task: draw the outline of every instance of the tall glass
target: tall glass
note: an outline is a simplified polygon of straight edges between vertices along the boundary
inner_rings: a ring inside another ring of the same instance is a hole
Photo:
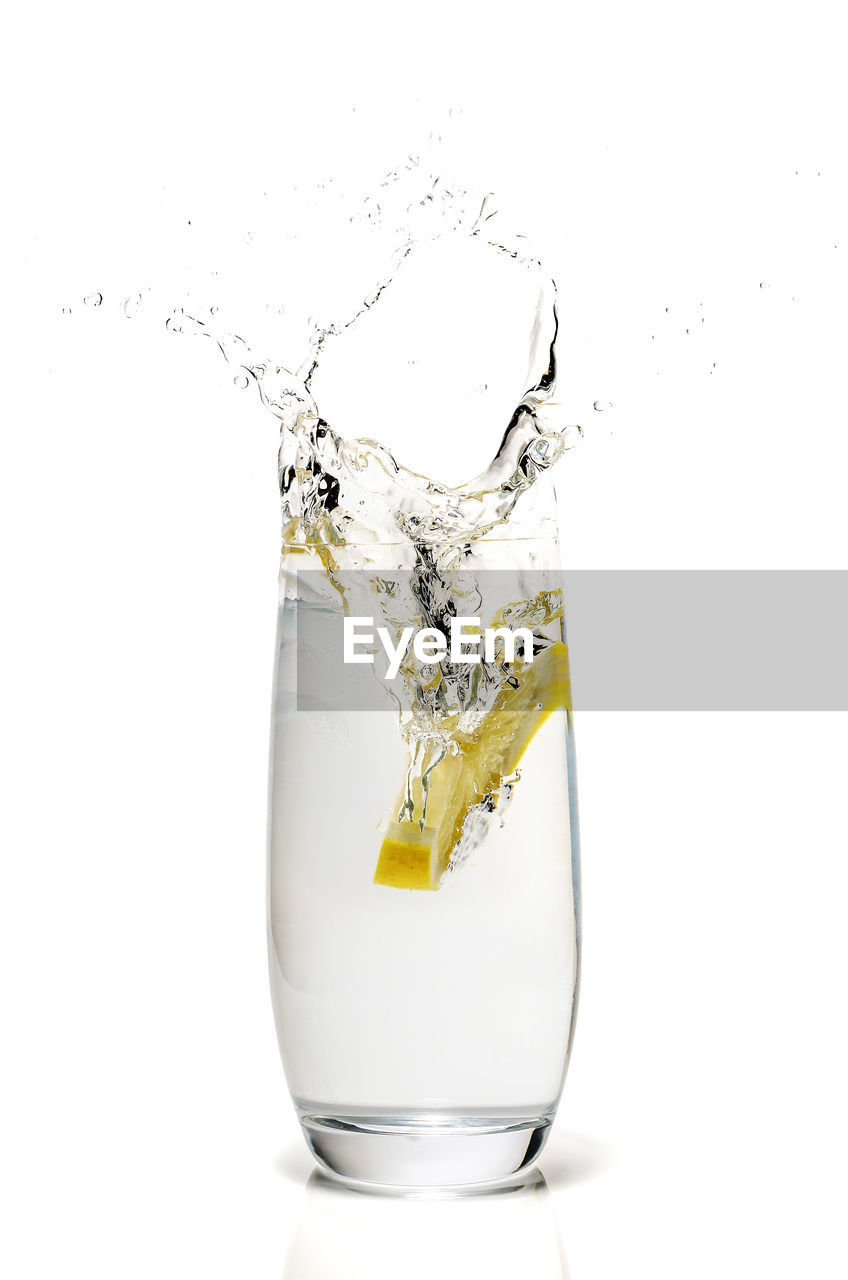
[[[332,689],[307,623],[328,606],[320,583],[350,604],[339,565],[359,582],[384,584],[415,568],[407,547],[384,545],[339,547],[283,547],[270,774],[268,922],[271,989],[280,1048],[290,1091],[308,1144],[321,1166],[348,1180],[398,1187],[475,1186],[509,1177],[534,1163],[548,1135],[561,1093],[571,1047],[579,976],[579,874],[572,715],[568,690],[564,618],[558,615],[533,631],[541,649],[532,666],[501,667],[510,681],[471,730],[458,731],[430,776],[426,824],[417,809],[423,792],[404,790],[411,750],[409,734],[403,736],[395,697],[361,705]],[[482,539],[464,550],[464,564],[479,579],[524,602],[554,595],[560,556],[555,539]],[[462,832],[464,856],[459,859],[449,825]],[[474,823],[486,825],[483,839],[468,839]],[[373,672],[361,666],[355,674],[368,681]]]

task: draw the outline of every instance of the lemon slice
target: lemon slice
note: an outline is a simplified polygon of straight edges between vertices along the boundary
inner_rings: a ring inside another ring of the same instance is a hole
[[[519,687],[508,686],[499,693],[497,701],[472,733],[455,735],[459,753],[446,756],[430,773],[424,826],[409,817],[391,823],[383,840],[374,877],[375,884],[404,889],[436,890],[460,837],[470,809],[498,790],[504,778],[514,773],[522,756],[535,734],[554,711],[570,706],[570,683],[567,646],[559,641],[537,655],[531,664],[516,664],[513,668]],[[416,777],[412,791],[414,813],[422,813],[424,796],[421,779]],[[401,797],[394,813],[402,813],[405,797]]]

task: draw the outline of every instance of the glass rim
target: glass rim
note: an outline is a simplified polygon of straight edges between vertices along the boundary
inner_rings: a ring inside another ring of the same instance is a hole
[[[530,542],[555,542],[559,540],[557,531],[551,533],[534,535],[520,534],[509,536],[487,537],[464,539],[449,538],[430,540],[423,544],[417,544],[410,540],[375,540],[367,541],[355,539],[338,544],[326,542],[294,542],[282,541],[281,546],[283,551],[318,551],[324,549],[340,552],[350,549],[379,548],[393,549],[398,548],[415,549],[418,545],[444,547],[449,546],[461,547],[488,546],[499,544]]]

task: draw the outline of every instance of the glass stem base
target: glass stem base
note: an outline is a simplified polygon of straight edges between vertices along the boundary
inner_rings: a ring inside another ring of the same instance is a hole
[[[409,1115],[357,1116],[300,1110],[300,1119],[306,1142],[319,1165],[336,1178],[365,1186],[404,1189],[472,1189],[509,1179],[533,1166],[549,1135],[552,1114],[486,1117]]]

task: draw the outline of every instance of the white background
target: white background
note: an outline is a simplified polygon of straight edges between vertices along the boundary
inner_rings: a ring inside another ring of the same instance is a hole
[[[266,190],[339,176],[368,188],[433,130],[453,130],[473,183],[497,190],[556,270],[562,299],[562,399],[587,436],[560,476],[566,561],[574,567],[845,567],[846,194],[844,57],[838,5],[741,3],[337,5],[184,4],[104,5],[19,5],[4,30],[4,355],[0,514],[3,548],[0,1263],[9,1277],[411,1276],[433,1255],[444,1277],[472,1274],[496,1222],[502,1275],[556,1224],[572,1278],[845,1275],[846,977],[845,719],[843,715],[583,714],[578,725],[585,901],[584,987],[573,1063],[555,1133],[540,1165],[551,1189],[538,1219],[507,1207],[486,1221],[472,1208],[335,1200],[313,1187],[277,1059],[267,990],[263,912],[266,761],[278,530],[274,423],[236,390],[212,351],[165,335],[158,312],[119,323],[120,298],[178,275],[195,252],[186,223],[210,245],[250,229]],[[105,297],[97,312],[80,305],[94,289]]]

